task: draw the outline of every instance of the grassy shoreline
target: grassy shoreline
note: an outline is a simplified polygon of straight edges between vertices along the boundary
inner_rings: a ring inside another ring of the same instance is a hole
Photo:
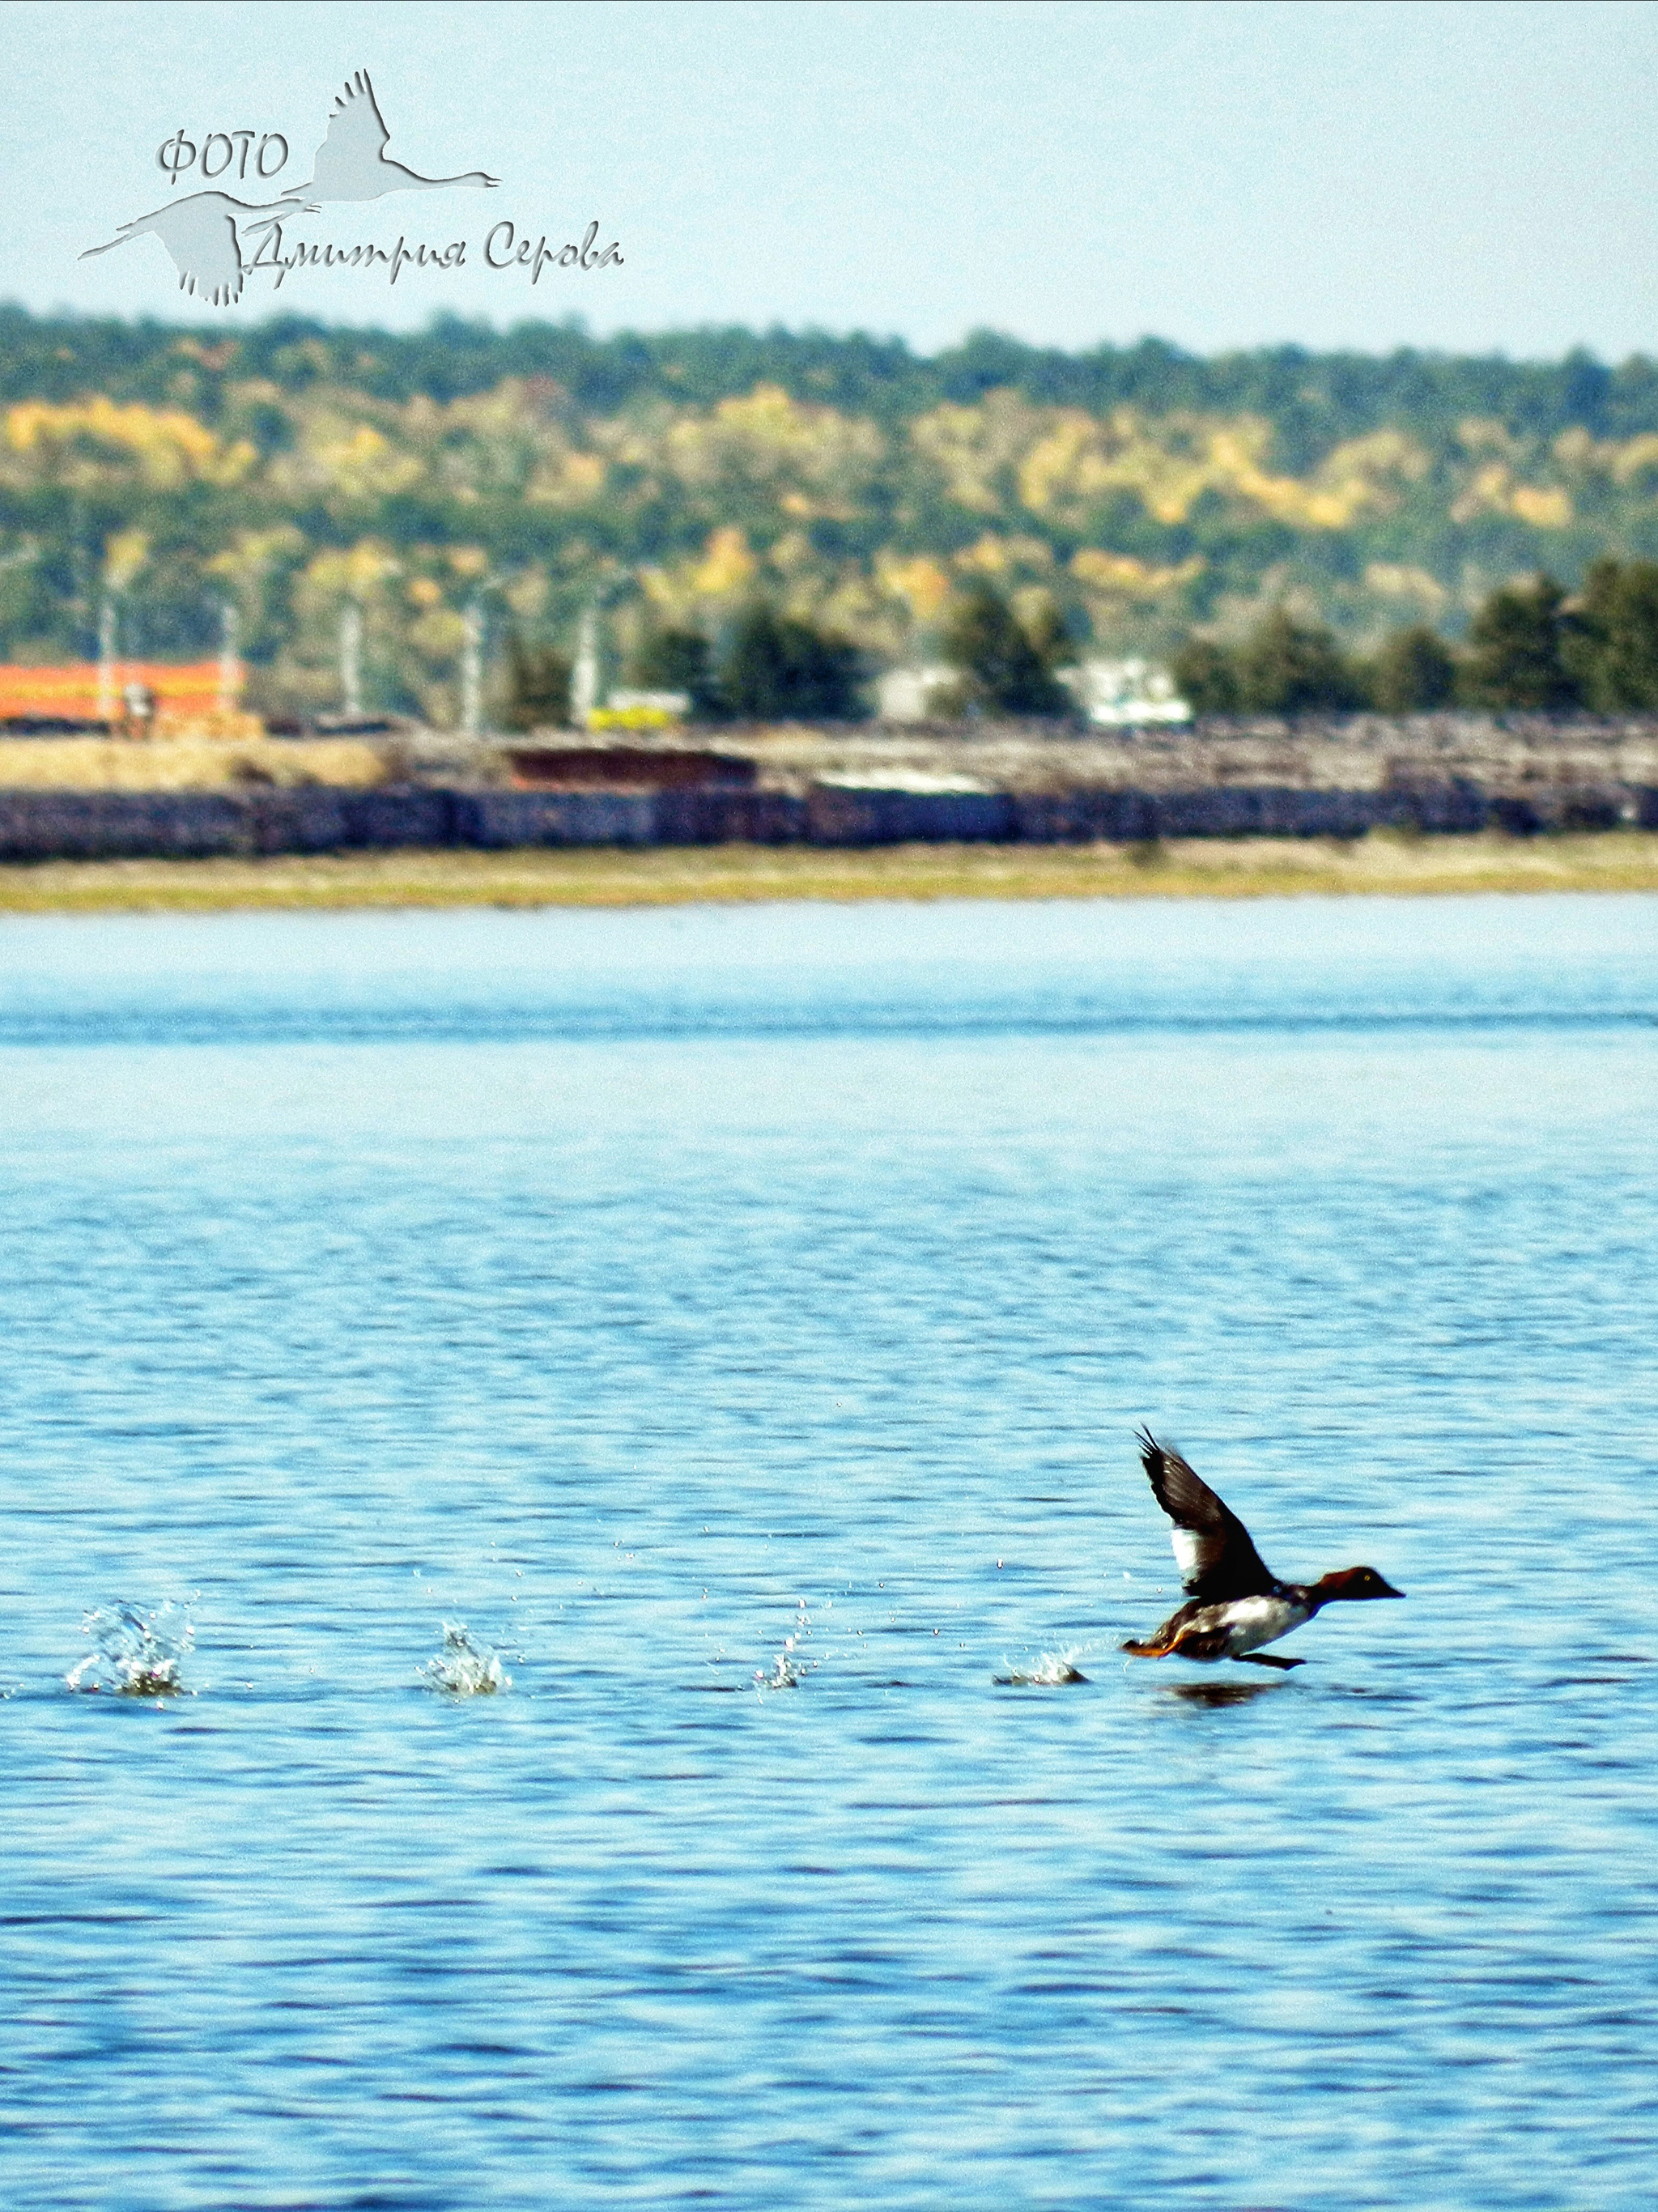
[[[1223,897],[1658,890],[1658,833],[1629,830],[1513,840],[1492,834],[1416,839],[1381,831],[1350,843],[1264,838],[1175,841],[1155,848],[916,845],[869,850],[733,846],[694,848],[393,852],[244,859],[107,860],[0,864],[0,913],[189,912],[469,907],[619,907],[795,901]]]

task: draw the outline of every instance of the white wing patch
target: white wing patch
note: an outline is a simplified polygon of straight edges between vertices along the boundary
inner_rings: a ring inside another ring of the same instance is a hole
[[[1224,1608],[1228,1632],[1227,1655],[1235,1658],[1285,1636],[1310,1617],[1307,1608],[1276,1596],[1261,1595],[1233,1601]]]
[[[1170,1531],[1171,1546],[1183,1583],[1188,1582],[1199,1572],[1201,1553],[1199,1539],[1193,1531],[1175,1525]]]

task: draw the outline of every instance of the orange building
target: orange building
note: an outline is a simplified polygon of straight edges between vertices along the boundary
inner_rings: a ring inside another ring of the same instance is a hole
[[[120,660],[104,669],[96,661],[56,665],[0,665],[0,722],[15,720],[125,720],[128,689],[139,686],[153,698],[155,714],[174,721],[195,721],[239,705],[242,666],[235,664],[233,696],[225,696],[225,669],[217,658],[192,664],[162,664]]]

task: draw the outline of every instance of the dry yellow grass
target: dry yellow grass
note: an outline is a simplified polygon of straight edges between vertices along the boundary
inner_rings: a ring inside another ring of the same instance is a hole
[[[302,746],[261,738],[218,741],[207,738],[147,741],[69,738],[52,739],[9,739],[0,750],[0,787],[13,789],[167,791],[220,789],[255,781],[288,787],[308,781],[364,788],[383,782],[387,770],[383,752],[370,744],[349,739],[310,740]]]
[[[1201,897],[1658,890],[1658,833],[1624,831],[1513,841],[1492,836],[1411,840],[1381,832],[1351,844],[1280,840],[1186,841],[1145,850],[1117,847],[911,846],[864,851],[730,847],[626,852],[611,850],[417,851],[253,860],[65,861],[0,866],[0,912],[203,911],[362,908],[609,907],[799,901]]]

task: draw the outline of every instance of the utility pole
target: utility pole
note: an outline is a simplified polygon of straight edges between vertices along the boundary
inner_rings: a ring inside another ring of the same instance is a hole
[[[579,630],[577,649],[571,685],[571,708],[574,720],[579,726],[586,726],[599,702],[600,677],[598,656],[598,605],[592,601],[583,612]]]
[[[116,710],[116,688],[115,658],[117,638],[117,617],[113,594],[106,593],[100,605],[98,629],[98,718],[106,725],[112,725]]]
[[[460,672],[461,686],[461,732],[469,742],[477,743],[482,732],[483,611],[480,599],[475,596],[465,610]]]
[[[241,668],[238,651],[240,625],[238,609],[228,599],[221,606],[221,646],[219,659],[219,705],[221,712],[228,715],[236,711],[241,688]]]
[[[362,623],[361,605],[354,599],[348,599],[342,609],[339,627],[339,672],[343,714],[353,719],[362,716],[361,669]]]

